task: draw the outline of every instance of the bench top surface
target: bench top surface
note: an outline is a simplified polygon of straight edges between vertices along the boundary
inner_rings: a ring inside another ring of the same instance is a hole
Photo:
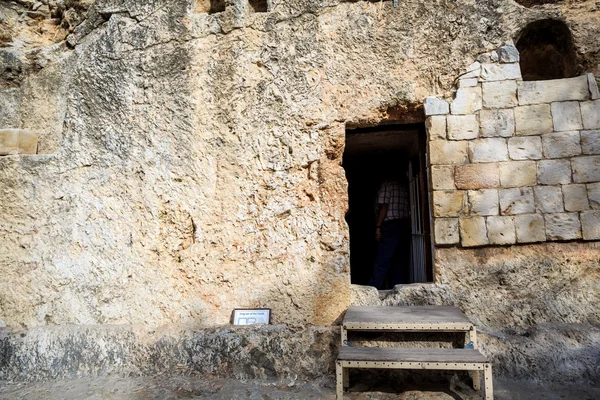
[[[443,363],[484,363],[488,362],[486,357],[477,350],[469,349],[421,348],[390,348],[368,347],[340,347],[338,359],[345,361],[359,361],[414,362]]]
[[[471,321],[457,308],[453,306],[385,306],[365,307],[353,306],[348,308],[343,321],[344,324],[401,324],[408,325],[413,324],[417,325],[424,324],[463,324],[472,325]]]

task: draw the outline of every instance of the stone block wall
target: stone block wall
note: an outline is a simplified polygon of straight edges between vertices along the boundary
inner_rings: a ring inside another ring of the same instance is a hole
[[[455,98],[449,101],[428,97],[425,102],[426,124],[428,134],[435,237],[436,245],[459,245],[466,247],[572,240],[600,240],[600,96],[597,83],[592,74],[565,79],[541,81],[522,81],[520,72],[518,51],[511,45],[506,45],[495,52],[484,54],[458,78]]]

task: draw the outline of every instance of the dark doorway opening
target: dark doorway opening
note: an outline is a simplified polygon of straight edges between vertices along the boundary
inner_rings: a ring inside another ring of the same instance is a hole
[[[522,76],[524,81],[559,79],[577,76],[579,72],[578,60],[570,29],[563,21],[547,19],[532,22],[522,30],[516,42],[516,46],[519,51]]]
[[[346,217],[350,232],[350,248],[351,282],[355,284],[368,285],[371,278],[379,244],[375,236],[376,221],[378,210],[376,198],[382,183],[386,180],[392,179],[401,182],[407,190],[410,212],[410,238],[399,243],[392,266],[382,289],[390,289],[394,268],[400,268],[401,283],[433,282],[431,250],[430,223],[426,154],[426,137],[424,124],[403,124],[401,125],[384,125],[367,128],[347,129],[343,163],[349,187],[349,210]],[[399,267],[404,259],[407,265]]]

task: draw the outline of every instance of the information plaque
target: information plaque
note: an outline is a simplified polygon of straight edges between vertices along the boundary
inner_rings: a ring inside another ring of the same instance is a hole
[[[265,324],[270,324],[270,309],[234,309],[233,316],[233,325],[242,325]]]

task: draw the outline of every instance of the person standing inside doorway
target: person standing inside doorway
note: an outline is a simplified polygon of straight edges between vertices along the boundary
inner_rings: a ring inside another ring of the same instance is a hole
[[[402,277],[408,267],[409,261],[410,221],[408,187],[397,180],[385,180],[381,185],[377,197],[378,210],[376,224],[377,253],[372,276],[369,285],[381,289],[392,267],[390,282],[392,287],[402,282]],[[398,263],[394,263],[394,256],[397,256]]]

